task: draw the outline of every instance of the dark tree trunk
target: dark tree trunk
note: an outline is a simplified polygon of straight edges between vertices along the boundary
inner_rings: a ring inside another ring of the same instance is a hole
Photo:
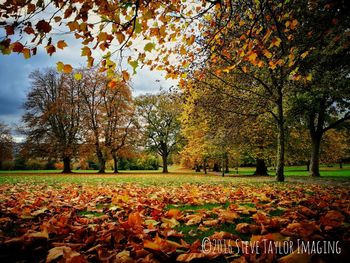
[[[103,173],[101,174],[105,173],[105,168],[106,170],[105,164],[106,162],[104,158],[103,158],[99,160],[99,165],[100,165],[98,173]]]
[[[0,161],[0,170],[2,170],[2,161]]]
[[[105,165],[106,161],[101,150],[97,150],[97,155],[99,163],[99,169],[98,173],[105,173]]]
[[[322,134],[311,134],[311,139],[312,147],[310,163],[310,171],[309,175],[313,177],[320,177],[319,168],[319,164],[320,146],[321,142]]]
[[[70,165],[71,161],[70,157],[64,157],[63,160],[64,167],[62,173],[70,173],[72,172],[71,169]]]
[[[200,165],[199,164],[195,164],[195,172],[200,172]]]
[[[213,170],[215,172],[219,172],[220,171],[218,163],[214,163]]]
[[[221,167],[222,177],[226,176],[225,175],[225,159],[223,155],[222,160]]]
[[[310,160],[308,160],[306,164],[307,168],[307,171],[310,171]]]
[[[340,170],[341,169],[343,168],[342,161],[340,161],[339,166]]]
[[[168,164],[167,160],[168,162],[167,158],[168,156],[164,154],[162,156],[163,169],[162,173],[168,173]]]
[[[204,173],[207,174],[207,163],[205,159],[204,160],[203,165]]]
[[[118,158],[116,154],[114,152],[112,155],[114,163],[114,173],[119,173],[118,168]]]
[[[229,161],[228,154],[226,154],[225,157],[225,173],[229,173]]]
[[[280,94],[280,98],[278,102],[278,128],[277,149],[277,154],[276,175],[276,179],[279,183],[284,181],[284,170],[285,140],[284,120],[282,94]],[[282,92],[281,90],[280,93]]]
[[[256,172],[255,170],[254,175],[263,176],[268,176],[268,172],[266,164],[264,159],[258,158],[256,160]]]

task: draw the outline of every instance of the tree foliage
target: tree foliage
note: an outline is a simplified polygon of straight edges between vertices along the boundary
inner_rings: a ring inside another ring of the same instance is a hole
[[[13,143],[14,143],[10,128],[5,124],[1,122],[0,123],[0,169],[2,169],[2,163],[5,161],[11,160],[13,155]]]
[[[148,148],[156,152],[162,157],[163,165],[163,173],[168,173],[168,159],[171,153],[176,152],[179,148],[182,137],[180,133],[180,123],[179,119],[181,110],[179,94],[170,92],[162,92],[155,95],[145,95],[139,96],[136,100],[137,112],[140,119],[139,124]]]
[[[80,96],[82,87],[80,82],[74,79],[72,75],[64,75],[58,74],[54,69],[47,69],[43,71],[36,70],[30,75],[31,83],[31,89],[27,96],[25,104],[25,113],[23,117],[24,125],[24,131],[27,137],[27,146],[33,150],[32,155],[51,156],[64,160],[64,172],[71,172],[70,164],[71,160],[76,154],[80,138],[81,106]]]

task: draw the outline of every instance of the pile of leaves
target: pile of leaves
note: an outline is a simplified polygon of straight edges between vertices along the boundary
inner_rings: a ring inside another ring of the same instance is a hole
[[[350,215],[349,188],[298,183],[290,184],[261,184],[255,185],[243,184],[235,185],[185,184],[181,186],[168,185],[108,184],[89,184],[59,183],[55,185],[24,183],[0,185],[0,262],[7,262],[191,262],[306,262],[310,261],[319,262],[346,261],[350,238]],[[342,253],[297,253],[296,243],[297,239],[305,241],[338,241]],[[294,241],[293,251],[280,251],[274,247],[273,251],[254,250],[253,243],[260,240],[279,241]]]

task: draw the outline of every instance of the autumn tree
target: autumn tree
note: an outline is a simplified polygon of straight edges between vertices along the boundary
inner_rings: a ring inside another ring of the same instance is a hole
[[[104,131],[105,145],[110,151],[114,164],[114,173],[118,173],[118,155],[123,153],[120,152],[125,149],[131,144],[136,132],[133,101],[130,88],[126,83],[119,79],[119,81],[113,80],[115,81],[110,82],[107,88],[103,89],[100,95],[102,98],[102,112],[105,116],[105,127]]]
[[[330,165],[331,164],[339,164],[339,167],[342,168],[342,163],[349,153],[349,149],[348,132],[344,129],[334,129],[327,131],[324,136],[322,142],[322,146],[320,150],[320,162]]]
[[[31,83],[31,89],[27,96],[25,104],[25,113],[23,116],[24,126],[24,131],[26,135],[27,144],[34,148],[33,150],[42,155],[51,155],[56,156],[62,159],[64,164],[63,173],[71,173],[71,160],[76,154],[79,144],[79,136],[81,116],[81,104],[80,102],[81,88],[80,82],[75,79],[72,75],[64,75],[58,74],[54,69],[47,69],[43,71],[37,70],[31,73],[30,77]]]
[[[316,5],[313,9],[314,14],[307,19],[308,27],[310,27],[310,40],[317,43],[308,56],[302,61],[299,71],[303,74],[308,71],[312,76],[312,80],[308,82],[300,82],[294,96],[295,108],[299,109],[297,115],[309,130],[311,141],[311,148],[310,159],[311,163],[310,176],[320,176],[319,169],[320,153],[322,138],[330,130],[335,128],[350,119],[350,95],[349,90],[350,80],[349,76],[350,72],[350,62],[349,49],[350,38],[348,25],[350,22],[349,7],[341,1],[335,1],[324,5]]]
[[[180,131],[180,123],[179,119],[181,110],[179,94],[172,92],[163,92],[153,95],[142,95],[136,98],[137,112],[140,119],[139,124],[143,134],[145,135],[146,147],[158,153],[162,157],[163,173],[168,173],[168,163],[170,154],[176,152],[179,148],[182,137]]]
[[[184,110],[182,119],[184,130],[189,145],[184,148],[189,152],[196,153],[206,145],[211,146],[209,151],[212,154],[216,152],[221,152],[220,157],[223,161],[222,163],[227,166],[228,153],[235,156],[237,161],[237,157],[244,153],[256,159],[256,170],[255,174],[262,175],[267,175],[267,168],[265,162],[267,158],[271,159],[272,152],[275,148],[274,140],[275,138],[275,132],[273,124],[267,114],[263,112],[264,107],[256,101],[256,105],[250,104],[249,108],[246,106],[249,101],[247,96],[245,99],[241,93],[222,82],[223,81],[233,83],[232,78],[219,80],[209,76],[186,86]],[[203,135],[199,138],[195,138],[198,133]],[[239,82],[242,83],[243,79]]]
[[[14,143],[10,128],[5,124],[1,122],[0,123],[0,171],[2,168],[2,163],[5,161],[11,160],[12,159],[13,151],[13,143]]]
[[[133,110],[131,92],[129,86],[117,76],[112,80],[103,73],[98,72],[97,70],[92,69],[83,71],[83,77],[81,81],[83,86],[82,93],[82,101],[83,117],[86,128],[84,133],[86,143],[94,145],[96,154],[99,162],[99,173],[104,173],[106,162],[111,154],[113,156],[115,172],[117,172],[117,157],[118,152],[124,145],[132,124]]]

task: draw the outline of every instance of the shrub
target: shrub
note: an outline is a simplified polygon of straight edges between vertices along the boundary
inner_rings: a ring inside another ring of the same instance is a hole
[[[15,165],[14,161],[3,161],[1,165],[1,170],[14,170]]]

